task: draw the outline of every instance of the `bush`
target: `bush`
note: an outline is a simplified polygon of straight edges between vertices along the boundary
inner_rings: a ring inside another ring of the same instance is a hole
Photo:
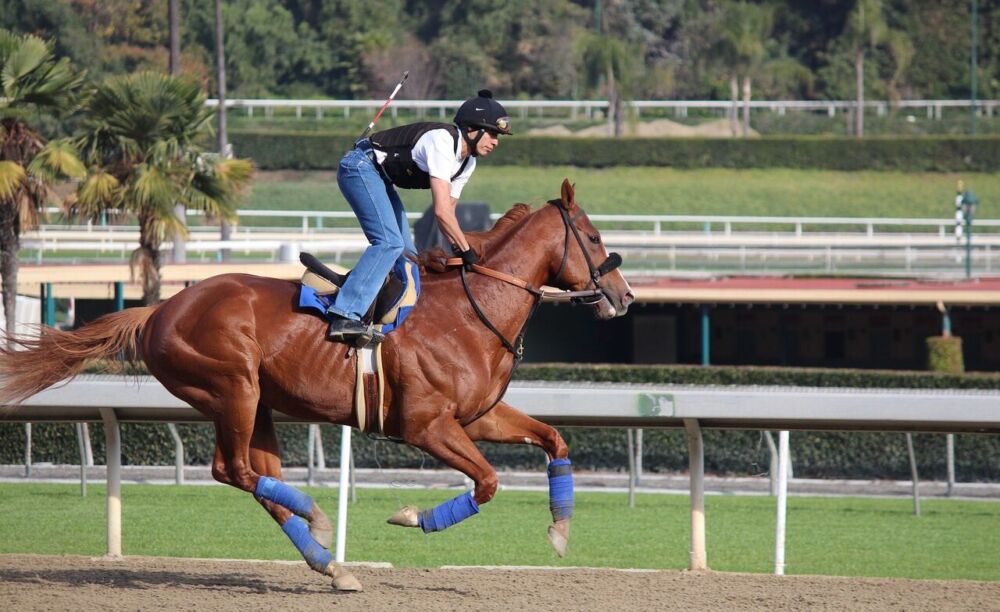
[[[961,338],[953,336],[937,336],[927,338],[928,356],[928,369],[933,372],[938,372],[952,374],[961,374],[965,371],[963,358]]]
[[[854,171],[859,170],[888,170],[912,172],[988,172],[1000,169],[1000,137],[927,136],[890,138],[800,137],[774,137],[754,139],[704,139],[628,138],[612,142],[606,138],[508,137],[490,158],[490,163],[523,166],[565,165],[581,167],[658,166],[681,168],[781,168]],[[261,169],[335,169],[344,152],[353,146],[356,136],[331,133],[240,131],[230,134],[235,150],[242,157],[250,157]]]

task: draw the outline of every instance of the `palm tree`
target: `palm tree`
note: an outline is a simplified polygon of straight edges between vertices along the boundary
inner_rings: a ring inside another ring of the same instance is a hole
[[[205,97],[197,83],[180,77],[150,72],[110,78],[95,91],[87,106],[84,126],[76,142],[89,168],[88,177],[79,186],[73,213],[93,219],[108,211],[136,215],[140,228],[139,248],[132,254],[130,265],[141,270],[144,304],[154,304],[160,300],[160,247],[167,232],[187,230],[175,213],[174,205],[179,203],[188,208],[205,211],[212,218],[233,218],[238,197],[252,175],[252,164],[246,159],[225,159],[202,153],[199,143],[208,141],[214,112],[205,106]]]
[[[881,45],[888,33],[888,27],[884,17],[882,0],[857,0],[855,7],[850,13],[845,31],[846,36],[853,51],[855,59],[856,93],[855,135],[861,138],[864,134],[864,66],[866,50]]]
[[[751,4],[746,2],[728,2],[725,6],[717,51],[730,69],[729,83],[732,105],[729,113],[732,135],[736,137],[739,97],[739,81],[742,76],[743,108],[742,134],[745,138],[749,133],[749,104],[752,94],[752,76],[759,71],[767,58],[768,50],[767,44],[773,28],[773,6]]]
[[[67,113],[77,109],[84,74],[74,70],[67,58],[55,59],[52,44],[32,35],[19,36],[0,28],[0,274],[2,278],[2,295],[7,333],[14,334],[20,232],[37,224],[40,211],[49,200],[53,183],[65,177],[82,177],[84,168],[68,140],[48,141],[27,122],[41,111]]]
[[[602,82],[606,85],[609,104],[608,111],[608,119],[612,134],[616,137],[622,136],[624,131],[624,100],[630,96],[632,82],[631,75],[637,54],[635,49],[629,49],[623,41],[604,34],[588,36],[585,40],[583,50],[583,67],[587,83],[596,87]]]

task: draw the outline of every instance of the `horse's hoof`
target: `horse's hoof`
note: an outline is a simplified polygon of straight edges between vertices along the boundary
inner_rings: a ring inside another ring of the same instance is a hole
[[[419,510],[413,506],[405,506],[386,521],[390,524],[408,527],[419,527]]]
[[[337,563],[331,563],[328,567],[326,573],[332,577],[332,585],[337,591],[352,592],[358,592],[363,590],[361,583],[349,572]]]
[[[559,557],[564,557],[568,546],[569,530],[569,521],[560,521],[553,524],[548,527],[548,538],[550,543]]]
[[[315,541],[323,547],[329,550],[333,544],[334,532],[333,528],[327,516],[314,504],[312,513],[312,517],[309,521],[310,534]]]

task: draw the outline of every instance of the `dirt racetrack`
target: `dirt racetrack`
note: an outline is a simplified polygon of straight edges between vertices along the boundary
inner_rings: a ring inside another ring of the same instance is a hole
[[[0,555],[0,600],[5,610],[199,610],[338,610],[419,612],[502,610],[506,612],[596,610],[848,610],[1000,610],[1000,583],[961,581],[932,581],[715,573],[693,573],[672,571],[636,572],[591,569],[529,570],[497,569],[407,569],[352,567],[366,589],[359,593],[334,593],[327,581],[307,569],[303,563],[256,562],[130,557],[120,560],[74,556]]]

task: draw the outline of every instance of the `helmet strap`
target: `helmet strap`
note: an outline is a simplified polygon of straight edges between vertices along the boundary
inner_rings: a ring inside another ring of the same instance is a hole
[[[469,137],[469,131],[461,128],[462,136],[469,148],[469,155],[475,157],[479,156],[478,155],[477,147],[479,142],[485,133],[485,129],[479,127],[477,136],[474,139]]]

